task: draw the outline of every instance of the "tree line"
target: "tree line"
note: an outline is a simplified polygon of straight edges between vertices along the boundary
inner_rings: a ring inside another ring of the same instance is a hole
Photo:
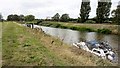
[[[10,15],[8,15],[7,20],[8,21],[31,21],[35,20],[35,16],[33,15],[25,15],[27,16],[22,15],[12,14]]]
[[[113,10],[111,13],[112,17],[110,18],[109,18],[111,6],[112,4],[111,0],[107,0],[106,2],[101,2],[104,0],[98,0],[98,5],[96,9],[96,17],[90,19],[89,17],[89,13],[91,12],[90,0],[82,0],[81,6],[80,13],[79,15],[81,16],[76,19],[71,18],[70,19],[69,14],[64,14],[60,16],[60,15],[61,14],[57,13],[52,17],[53,18],[49,20],[52,21],[56,21],[67,22],[71,21],[73,22],[84,23],[88,22],[86,23],[111,23],[111,22],[113,23],[120,24],[120,4],[119,4],[118,3],[117,9]],[[35,16],[33,15],[29,15],[23,16],[25,15],[10,14],[12,15],[8,15],[7,20],[8,21],[31,21],[35,20]],[[2,16],[0,13],[0,20],[2,20]],[[47,20],[46,18],[45,20]],[[120,3],[120,0],[119,2]]]
[[[52,18],[53,21],[57,21],[68,22],[70,18],[68,14],[64,14],[60,17],[59,13],[56,13]]]
[[[96,9],[96,17],[95,17],[91,19],[89,19],[89,14],[91,10],[90,4],[90,0],[82,0],[80,12],[80,17],[77,18],[79,19],[76,19],[70,18],[68,14],[64,14],[60,17],[59,13],[55,14],[52,18],[52,20],[57,21],[64,21],[64,22],[68,21],[66,22],[71,21],[75,21],[81,23],[89,22],[92,23],[109,23],[114,22],[112,23],[120,24],[120,4],[118,4],[117,9],[112,11],[111,15],[112,13],[112,17],[110,19],[109,17],[110,13],[110,9],[112,4],[111,0],[107,0],[106,2],[103,2],[103,0],[99,0],[98,3],[98,5]]]

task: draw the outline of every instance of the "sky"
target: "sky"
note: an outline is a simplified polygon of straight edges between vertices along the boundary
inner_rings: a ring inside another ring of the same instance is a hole
[[[38,18],[41,19],[39,18],[45,19],[47,17],[51,17],[55,15],[57,13],[59,13],[61,15],[66,13],[69,14],[70,17],[73,18],[78,18],[79,16],[81,5],[82,0],[0,0],[0,12],[2,15],[4,19],[6,19],[8,15],[12,14],[16,14],[21,15],[19,14],[27,15],[31,14],[35,16],[37,20]],[[91,1],[90,6],[91,4],[91,8],[90,17],[88,18],[92,18],[96,16],[97,1],[99,0],[89,0]],[[116,9],[118,4],[119,0],[112,0],[112,5],[111,10]]]

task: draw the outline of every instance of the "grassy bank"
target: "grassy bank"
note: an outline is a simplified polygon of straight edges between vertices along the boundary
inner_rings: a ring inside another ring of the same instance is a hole
[[[69,29],[81,31],[95,32],[106,34],[112,34],[110,33],[115,34],[120,34],[118,31],[118,25],[114,25],[102,24],[83,24],[75,23],[71,23],[57,22],[44,22],[40,24],[40,25],[52,27],[59,28]]]
[[[52,37],[43,33],[42,31],[34,29],[32,29],[25,27],[19,25],[14,22],[4,22],[3,24],[2,35],[3,33],[2,44],[2,50],[3,50],[2,54],[3,60],[2,58],[3,67],[4,65],[21,66],[55,66],[110,66],[115,64],[108,62],[110,61],[104,60],[103,60],[94,55],[91,55],[91,54],[80,49],[78,49],[72,46],[65,44],[57,38]]]
[[[2,65],[2,23],[0,21],[0,68]]]
[[[33,35],[36,33],[30,31],[34,31],[28,28],[25,28],[14,23],[8,22],[6,24],[6,21],[3,25],[3,40],[2,38],[3,45],[2,43],[3,47],[3,65],[21,65],[19,66],[24,65],[28,66],[37,65],[60,65],[67,64],[65,63],[61,60],[54,55],[56,54],[54,54],[47,48],[41,43],[43,42],[38,39],[36,35]]]

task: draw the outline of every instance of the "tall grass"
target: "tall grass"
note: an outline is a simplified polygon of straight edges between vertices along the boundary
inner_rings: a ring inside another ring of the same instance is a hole
[[[112,31],[108,30],[110,29],[98,29],[97,32],[100,33],[107,34],[111,34]]]

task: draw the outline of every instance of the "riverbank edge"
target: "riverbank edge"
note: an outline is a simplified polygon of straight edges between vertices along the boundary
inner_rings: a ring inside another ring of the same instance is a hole
[[[111,34],[120,35],[119,29],[119,25],[115,25],[111,26],[113,25],[99,24],[80,24],[76,23],[78,24],[74,23],[70,23],[58,22],[52,22],[46,21],[48,22],[43,22],[38,25],[44,26],[57,28],[68,29],[80,31],[93,32],[95,32],[105,34]],[[97,26],[97,27],[96,28],[96,26]]]

